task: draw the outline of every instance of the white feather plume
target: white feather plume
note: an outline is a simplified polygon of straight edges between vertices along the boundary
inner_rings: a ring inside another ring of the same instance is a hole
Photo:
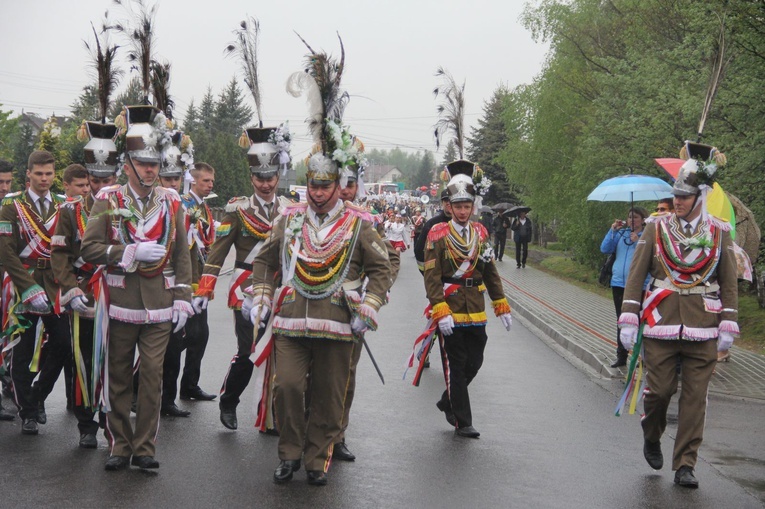
[[[293,73],[287,78],[286,89],[288,93],[297,98],[305,94],[309,112],[308,125],[315,143],[321,143],[321,134],[324,112],[323,103],[319,87],[313,77],[307,72],[302,71]]]

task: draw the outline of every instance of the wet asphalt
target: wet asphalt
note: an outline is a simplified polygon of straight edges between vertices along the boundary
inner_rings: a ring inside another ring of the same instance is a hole
[[[425,373],[419,388],[401,376],[414,339],[423,327],[424,290],[410,250],[403,254],[402,272],[391,294],[391,303],[381,311],[380,330],[366,336],[386,379],[382,386],[366,354],[362,357],[347,443],[357,459],[354,463],[333,462],[327,487],[308,486],[302,468],[288,484],[275,485],[271,477],[278,462],[276,437],[259,434],[252,426],[252,394],[249,390],[239,409],[240,430],[229,431],[220,424],[217,402],[178,401],[179,406],[192,412],[189,418],[162,418],[157,446],[158,471],[103,471],[109,448],[100,433],[98,450],[79,450],[76,420],[66,409],[62,379],[47,402],[48,421],[37,436],[21,436],[19,420],[0,423],[0,447],[4,468],[0,469],[0,507],[138,507],[397,508],[505,508],[746,508],[765,507],[765,441],[762,437],[765,418],[765,402],[720,396],[710,397],[706,435],[696,473],[701,485],[697,491],[675,487],[669,466],[656,473],[643,461],[639,415],[612,416],[623,383],[602,377],[545,338],[536,335],[517,319],[511,332],[507,333],[496,318],[490,317],[484,366],[470,388],[475,427],[482,433],[478,440],[457,437],[434,405],[445,385],[439,362]],[[211,334],[200,384],[208,393],[218,391],[235,348],[231,315],[223,298],[228,278],[220,278],[217,299],[208,309]],[[671,420],[663,445],[666,463],[670,463],[675,421]]]

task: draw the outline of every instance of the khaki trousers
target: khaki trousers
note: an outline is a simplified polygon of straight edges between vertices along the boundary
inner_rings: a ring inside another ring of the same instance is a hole
[[[149,324],[133,324],[111,319],[110,327],[108,366],[109,370],[109,384],[111,411],[107,414],[109,430],[112,436],[111,456],[155,456],[155,441],[158,431],[161,400],[161,384],[163,368],[163,361],[172,328],[172,322]],[[139,384],[136,411],[135,429],[131,426],[130,413],[133,391],[133,369],[136,347],[140,356]]]
[[[278,335],[275,339],[275,367],[274,399],[279,440],[278,451],[280,460],[300,460],[302,455],[306,470],[327,471],[330,463],[333,445],[342,428],[344,405],[350,374],[351,359],[354,347],[353,343],[325,339],[291,338]],[[304,399],[305,391],[310,390],[310,400],[307,417]],[[306,381],[310,372],[311,382],[308,390]]]
[[[334,443],[337,444],[345,440],[345,432],[349,424],[350,411],[355,393],[357,366],[360,360],[364,347],[360,342],[356,342],[353,347],[353,351],[351,360],[350,375],[345,401],[341,431]]]
[[[677,360],[680,359],[682,388],[678,406],[678,423],[673,455],[672,469],[676,470],[683,466],[695,467],[699,448],[702,442],[706,412],[708,387],[717,358],[717,341],[662,340],[645,337],[644,342],[647,374],[646,382],[650,391],[645,395],[644,402],[645,415],[641,421],[645,439],[654,442],[659,441],[667,425],[667,411],[672,397],[678,390]]]

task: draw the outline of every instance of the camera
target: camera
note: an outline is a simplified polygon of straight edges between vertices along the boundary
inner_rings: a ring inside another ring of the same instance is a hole
[[[617,220],[617,223],[620,228],[626,227],[627,223],[625,220]]]

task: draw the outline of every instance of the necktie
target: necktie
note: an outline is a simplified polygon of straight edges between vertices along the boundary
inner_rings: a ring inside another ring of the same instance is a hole
[[[47,219],[47,205],[46,201],[44,197],[40,197],[38,200],[39,209],[41,217],[43,220]]]
[[[268,219],[271,219],[271,215],[273,206],[273,203],[267,203],[266,205],[265,203],[266,215]]]
[[[317,217],[319,226],[321,226],[323,224],[327,217],[327,214],[325,213],[321,213],[323,214],[317,214]]]
[[[685,233],[686,237],[690,237],[692,234],[692,230],[691,225],[690,223],[686,223],[685,228]]]
[[[465,227],[463,227],[461,233],[461,234],[463,241],[467,242],[467,228]]]
[[[141,204],[141,211],[144,212],[148,206],[149,198],[149,196],[144,196],[146,197],[139,198],[139,200]]]

